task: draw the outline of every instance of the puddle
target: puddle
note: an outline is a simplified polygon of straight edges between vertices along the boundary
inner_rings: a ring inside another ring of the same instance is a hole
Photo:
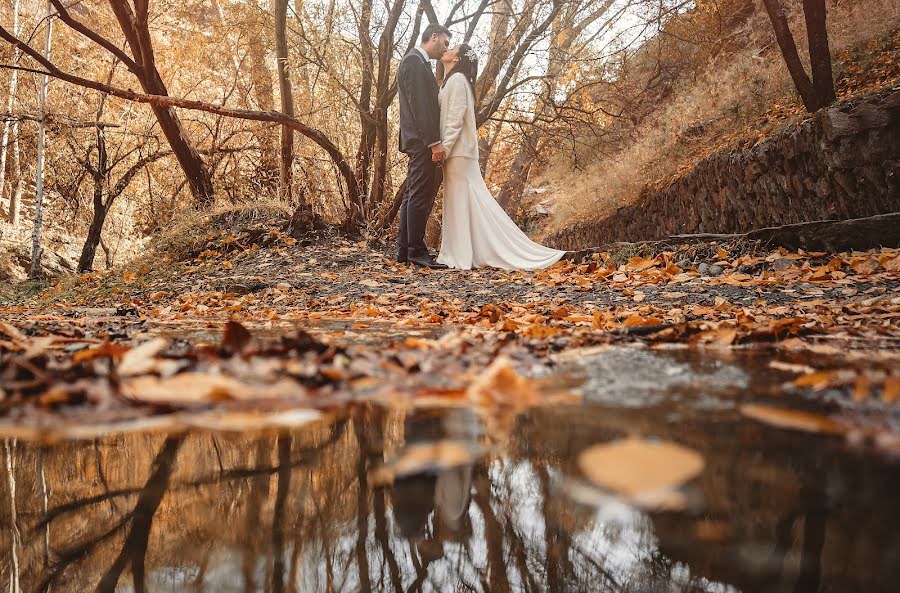
[[[432,327],[414,328],[400,326],[393,322],[370,320],[361,321],[356,319],[339,320],[335,319],[319,320],[306,320],[300,321],[279,320],[260,324],[246,323],[246,327],[251,331],[255,339],[263,343],[271,342],[300,329],[318,337],[322,335],[328,343],[338,345],[353,343],[357,344],[376,345],[402,340],[408,337],[415,337],[425,339],[438,339],[449,331],[446,327],[436,325]],[[193,320],[189,322],[179,320],[175,322],[154,322],[149,330],[151,334],[171,340],[179,340],[195,346],[215,346],[221,342],[224,324],[220,321]]]
[[[506,435],[487,434],[479,417],[464,409],[403,411],[367,406],[303,419],[301,426],[214,432],[197,423],[177,433],[129,432],[43,444],[8,439],[3,442],[0,497],[0,579],[25,591],[278,592],[390,591],[395,592],[733,592],[897,591],[900,560],[900,462],[850,445],[844,439],[777,429],[740,417],[737,404],[771,398],[783,379],[756,355],[612,350],[561,363],[557,375],[546,381],[580,385],[584,404],[532,409],[517,418]],[[677,443],[701,453],[706,468],[683,489],[689,503],[682,511],[645,512],[585,486],[575,460],[585,448],[629,436]],[[386,486],[374,479],[378,469],[414,444],[457,442],[466,453],[452,463],[425,465],[425,472],[400,474]]]

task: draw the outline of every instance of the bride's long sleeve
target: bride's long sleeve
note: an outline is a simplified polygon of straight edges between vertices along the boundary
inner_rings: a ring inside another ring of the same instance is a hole
[[[450,77],[446,84],[445,90],[448,94],[446,105],[445,121],[442,133],[442,141],[448,156],[452,156],[453,148],[459,138],[465,124],[465,117],[468,106],[469,97],[467,82],[462,75]]]

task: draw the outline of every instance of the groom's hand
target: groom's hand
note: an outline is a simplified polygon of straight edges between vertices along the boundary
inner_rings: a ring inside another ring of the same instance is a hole
[[[432,153],[432,160],[435,162],[441,162],[445,160],[447,156],[446,150],[442,144],[438,143],[431,147]]]

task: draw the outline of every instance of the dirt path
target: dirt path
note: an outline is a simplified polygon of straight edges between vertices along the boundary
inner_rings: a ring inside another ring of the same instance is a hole
[[[896,371],[900,350],[900,251],[887,249],[864,253],[836,254],[769,251],[754,243],[700,243],[655,253],[651,247],[633,247],[576,264],[567,262],[539,272],[421,270],[394,263],[384,250],[336,238],[305,245],[277,232],[215,233],[179,258],[151,255],[124,270],[91,274],[59,283],[40,294],[0,308],[0,353],[5,367],[0,377],[2,412],[12,417],[51,416],[70,406],[141,413],[228,402],[232,405],[332,405],[374,396],[408,402],[420,397],[461,398],[515,399],[518,405],[541,399],[522,376],[539,376],[557,352],[602,344],[641,344],[654,347],[770,349],[803,360],[802,364],[785,363],[801,390],[814,394],[828,389],[861,400],[872,398],[890,403],[900,398],[900,376]]]

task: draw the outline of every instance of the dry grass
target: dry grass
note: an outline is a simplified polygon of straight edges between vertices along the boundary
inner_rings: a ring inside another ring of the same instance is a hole
[[[290,219],[292,212],[288,206],[279,200],[272,198],[249,203],[217,208],[210,213],[205,214],[194,211],[186,211],[172,225],[155,237],[152,243],[152,250],[158,254],[179,259],[186,254],[194,251],[205,242],[211,234],[231,233],[235,234],[254,224],[264,221],[274,221],[270,228],[274,229]]]
[[[647,188],[660,185],[665,179],[685,172],[701,159],[735,142],[741,136],[762,136],[804,115],[771,32],[771,27],[764,13],[759,10],[744,26],[748,41],[744,50],[722,57],[708,67],[700,78],[676,92],[668,102],[660,107],[659,115],[637,131],[635,142],[611,158],[597,159],[583,171],[575,171],[568,161],[553,162],[536,182],[548,186],[556,203],[554,215],[541,234],[546,236],[558,229],[580,221],[602,219],[620,207],[636,201]],[[866,70],[867,41],[881,38],[896,53],[899,34],[896,28],[900,22],[900,3],[896,0],[874,0],[866,2],[832,0],[829,14],[830,40],[833,54],[836,58],[835,71],[840,98],[869,90],[847,79]],[[805,34],[800,21],[792,27],[798,36]]]

